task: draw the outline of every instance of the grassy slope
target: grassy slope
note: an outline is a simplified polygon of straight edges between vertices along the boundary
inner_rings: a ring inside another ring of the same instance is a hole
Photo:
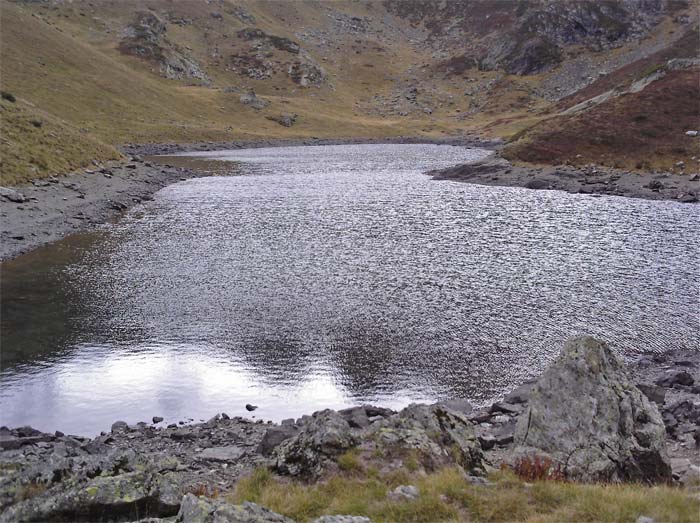
[[[700,71],[697,67],[680,71],[671,71],[662,78],[653,82],[640,92],[614,97],[591,109],[572,115],[561,115],[556,113],[613,89],[624,91],[634,82],[662,68],[668,60],[679,58],[697,58],[700,52],[700,35],[695,28],[686,32],[684,36],[663,50],[629,64],[600,79],[577,93],[561,100],[551,108],[553,116],[537,122],[528,129],[521,131],[514,142],[506,147],[504,155],[511,159],[537,164],[581,164],[594,163],[616,167],[640,169],[662,168],[671,170],[677,162],[682,161],[688,166],[696,165],[692,158],[700,155],[700,146],[695,138],[685,136],[685,131],[697,129],[700,121]]]
[[[301,522],[310,521],[323,514],[347,514],[368,516],[374,522],[419,522],[432,523],[465,521],[480,522],[525,522],[534,523],[587,522],[634,523],[641,514],[660,522],[694,523],[700,510],[700,501],[679,489],[668,487],[652,487],[636,485],[586,485],[549,481],[527,483],[508,473],[500,472],[491,476],[494,486],[480,486],[468,484],[462,471],[455,468],[446,468],[427,475],[411,473],[404,469],[384,474],[374,471],[351,469],[318,483],[309,485],[272,476],[267,470],[261,469],[239,483],[235,492],[230,496],[234,502],[252,501]],[[387,493],[398,485],[416,485],[421,493],[415,501],[393,501],[387,498]]]
[[[271,82],[250,80],[212,65],[214,88],[188,86],[186,81],[169,80],[152,73],[149,65],[133,57],[121,56],[116,49],[119,34],[138,7],[140,3],[98,4],[102,19],[110,18],[109,35],[98,36],[90,14],[61,17],[49,12],[38,15],[27,7],[16,6],[3,1],[2,64],[2,87],[50,110],[68,121],[86,127],[100,138],[113,143],[132,141],[181,141],[265,137],[353,135],[377,136],[419,132],[426,122],[407,119],[397,121],[359,114],[353,103],[364,94],[381,91],[379,74],[355,66],[360,59],[345,53],[340,61],[323,65],[334,73],[333,88],[301,89],[282,74]],[[207,43],[198,41],[209,28],[210,22],[205,20],[196,25],[181,27],[169,24],[168,37],[184,46],[189,44],[205,65],[225,60],[206,60],[205,49],[218,46],[245,45],[228,35],[246,26],[234,20],[217,31],[211,30]],[[224,92],[222,88],[231,85],[243,88],[253,88],[273,101],[269,109],[259,113],[239,103],[237,94]],[[263,115],[296,112],[300,114],[299,124],[287,129],[265,119]],[[274,34],[294,36],[279,20],[259,15],[259,25]],[[193,8],[191,3],[173,4],[182,9],[188,6],[202,17],[201,6]],[[400,57],[394,67],[399,68],[414,56]],[[157,5],[174,5],[167,2],[151,2]],[[223,33],[229,36],[226,40],[217,41]],[[364,61],[379,59],[365,56]]]
[[[88,165],[94,160],[100,161],[120,158],[120,155],[116,149],[89,136],[73,126],[57,118],[35,108],[21,100],[13,102],[2,99],[0,103],[0,117],[2,121],[0,144],[0,185],[14,185],[33,178],[40,178],[50,174],[64,172]]]
[[[340,81],[334,78],[334,86],[311,91],[298,88],[284,75],[272,84],[246,79],[214,68],[215,88],[189,85],[184,81],[164,79],[152,72],[149,65],[135,58],[120,55],[116,49],[117,37],[140,4],[130,7],[124,3],[98,4],[103,18],[111,21],[103,35],[87,22],[94,18],[69,11],[38,13],[28,7],[1,1],[2,20],[1,45],[2,53],[0,83],[2,89],[40,108],[49,108],[56,123],[63,119],[67,130],[71,125],[82,130],[65,133],[66,143],[71,137],[74,147],[61,146],[54,151],[61,159],[49,159],[51,142],[44,139],[44,148],[35,152],[29,139],[16,152],[25,158],[8,158],[3,164],[3,180],[16,183],[86,164],[92,159],[84,153],[94,149],[98,160],[114,154],[112,149],[106,156],[95,148],[97,141],[114,144],[130,142],[183,142],[263,138],[413,135],[455,130],[437,121],[427,124],[422,120],[381,118],[366,115],[355,107],[355,98],[381,91],[378,74],[356,70],[358,58],[351,57],[332,66],[339,74]],[[260,113],[240,103],[238,94],[225,92],[221,87],[230,85],[255,89],[273,103]],[[202,28],[172,26],[168,37],[197,48]],[[286,128],[264,118],[279,113],[297,113],[301,116],[294,128]],[[27,137],[19,118],[3,116],[4,132],[9,135]],[[260,24],[273,33],[286,34],[279,20],[267,20],[263,13]],[[38,156],[44,157],[37,170],[26,167]],[[354,83],[347,85],[341,80],[350,76]],[[245,26],[239,22],[223,32]],[[402,57],[396,67],[409,58]]]
[[[55,151],[65,162],[51,161],[37,175],[60,172],[64,165],[84,165],[87,157],[74,152],[93,149],[95,141],[115,145],[131,142],[183,142],[266,138],[422,135],[437,135],[476,132],[489,136],[512,136],[529,126],[542,131],[548,124],[536,125],[552,116],[547,104],[536,92],[545,75],[521,77],[470,69],[457,74],[447,74],[437,66],[433,52],[417,45],[421,29],[410,27],[408,20],[388,17],[380,3],[343,0],[330,3],[249,0],[243,4],[263,31],[295,40],[328,72],[329,84],[307,90],[292,83],[282,66],[269,80],[253,80],[230,69],[232,55],[250,52],[250,43],[235,36],[240,29],[251,25],[234,15],[238,2],[174,2],[167,0],[106,0],[99,2],[80,0],[64,3],[18,3],[0,0],[2,18],[0,76],[0,86],[71,128],[79,146]],[[204,67],[214,83],[210,88],[189,80],[171,80],[160,77],[152,64],[117,51],[123,31],[136,12],[150,9],[164,19],[171,18],[165,35]],[[404,98],[402,89],[418,84],[420,104],[406,116],[390,116],[378,99]],[[338,14],[381,20],[381,30],[364,34],[338,31],[334,23]],[[259,112],[239,103],[239,93],[251,88],[271,102],[270,106]],[[22,181],[33,175],[34,170],[5,161],[3,178]],[[297,113],[300,119],[288,129],[265,118],[283,113]],[[270,60],[283,63],[294,57],[274,49]],[[476,83],[493,85],[476,95],[465,95]],[[6,120],[5,131],[20,134],[20,129],[10,131],[16,120]],[[585,158],[600,161],[598,148]],[[422,112],[423,102],[433,109],[432,115]],[[50,142],[40,155],[49,157]],[[172,22],[178,18],[189,20],[183,25]],[[24,151],[34,154],[29,140]],[[306,30],[317,36],[297,36]],[[554,117],[551,130],[560,130]],[[231,86],[238,92],[225,92]]]

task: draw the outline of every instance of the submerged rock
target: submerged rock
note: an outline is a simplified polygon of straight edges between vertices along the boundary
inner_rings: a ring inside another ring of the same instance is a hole
[[[558,359],[542,375],[531,392],[527,410],[518,420],[515,436],[515,457],[542,454],[552,458],[567,478],[582,481],[621,481],[625,480],[655,482],[671,480],[671,469],[665,447],[665,428],[658,410],[639,389],[630,382],[620,362],[605,344],[586,335],[569,339]]]

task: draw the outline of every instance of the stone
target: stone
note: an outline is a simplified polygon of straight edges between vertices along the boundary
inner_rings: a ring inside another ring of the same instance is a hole
[[[569,339],[558,358],[541,376],[532,390],[527,410],[519,417],[516,428],[514,457],[540,455],[558,464],[568,479],[587,482],[603,481],[608,482],[631,481],[658,482],[668,481],[672,475],[665,445],[665,428],[657,407],[629,381],[621,363],[606,344],[588,336],[578,336]]]
[[[637,518],[636,523],[655,523],[655,521],[653,518],[643,515],[641,515]]]
[[[520,404],[527,403],[531,391],[534,385],[533,383],[526,383],[521,385],[512,391],[504,397],[504,402],[510,404]]]
[[[662,387],[654,384],[638,383],[637,387],[649,400],[653,402],[659,406],[664,406],[665,400],[666,390]]]
[[[452,410],[461,414],[470,414],[474,409],[473,405],[469,401],[462,399],[452,399],[439,402],[438,404],[448,409]]]
[[[224,447],[210,447],[198,453],[198,458],[209,461],[218,462],[236,462],[246,452],[241,447],[233,446],[228,446]]]
[[[393,416],[369,426],[366,439],[371,439],[376,446],[376,450],[383,455],[399,455],[403,453],[420,454],[420,460],[425,469],[434,470],[446,465],[459,465],[466,471],[483,471],[483,458],[482,449],[472,424],[466,416],[438,405],[424,405],[412,404]]]
[[[139,516],[162,517],[174,516],[178,512],[179,499],[173,504],[164,503],[159,495],[158,484],[148,472],[131,472],[113,476],[98,476],[81,485],[63,489],[52,496],[38,496],[19,502],[0,514],[0,522],[29,521],[99,521],[106,515],[114,519],[138,518]]]
[[[265,456],[269,456],[276,447],[288,439],[296,435],[299,429],[293,424],[284,424],[270,427],[265,434],[258,448],[258,452]]]
[[[123,432],[127,432],[130,430],[129,426],[126,422],[122,421],[117,421],[111,425],[111,432],[114,433]]]
[[[690,137],[695,137],[699,134],[697,130],[689,130],[685,132],[686,135]]]
[[[246,404],[245,407],[247,411],[251,412],[257,409],[258,407],[255,405],[250,404]]]
[[[356,445],[358,440],[347,421],[337,412],[329,409],[317,412],[303,420],[298,434],[276,447],[273,452],[273,469],[282,474],[314,478],[319,476],[328,462]]]
[[[392,490],[388,495],[388,497],[393,500],[414,500],[418,498],[419,494],[418,488],[412,485],[401,485]]]
[[[681,371],[676,370],[670,372],[666,375],[656,380],[655,384],[664,387],[672,387],[675,385],[681,385],[690,386],[694,384],[694,379],[692,375],[686,371],[681,370]]]
[[[370,518],[364,516],[342,515],[324,515],[312,521],[312,523],[371,523]]]
[[[155,424],[162,422],[164,419],[163,417],[159,416],[153,416],[152,421]]]
[[[296,114],[283,114],[276,116],[266,116],[266,119],[273,121],[285,127],[291,127],[296,122],[298,115]]]
[[[239,97],[239,101],[243,104],[251,107],[256,110],[261,110],[267,107],[270,103],[270,102],[257,96],[253,90],[248,93],[244,94]]]
[[[550,183],[546,180],[538,178],[533,178],[535,179],[530,180],[525,183],[523,187],[530,189],[545,189],[549,188]]]
[[[349,424],[353,428],[364,428],[370,425],[371,423],[370,419],[382,418],[387,417],[395,412],[389,409],[375,407],[367,405],[368,406],[363,406],[353,407],[337,411]]]
[[[185,495],[182,499],[176,521],[180,523],[294,523],[292,520],[251,502],[245,502],[240,505],[233,505],[220,500],[211,499],[203,496],[198,497],[191,493]]]
[[[22,203],[26,201],[25,196],[20,192],[10,188],[0,186],[0,197],[4,198],[12,202],[18,203]]]
[[[493,404],[490,409],[490,413],[501,413],[519,415],[525,408],[520,404],[512,404],[505,402],[499,402]]]

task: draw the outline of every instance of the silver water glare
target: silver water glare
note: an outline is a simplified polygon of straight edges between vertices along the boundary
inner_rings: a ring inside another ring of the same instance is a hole
[[[98,233],[74,237],[3,267],[3,348],[0,424],[33,426],[92,435],[120,418],[132,423],[162,414],[168,422],[209,417],[220,411],[243,416],[245,403],[257,403],[259,417],[278,420],[323,408],[368,402],[397,407],[413,402],[460,397],[483,403],[543,369],[572,333],[589,333],[606,339],[620,355],[698,346],[698,208],[692,205],[432,181],[422,172],[480,158],[486,151],[436,145],[353,145],[242,150],[195,154],[167,162],[193,163],[214,158],[230,174],[177,183]]]

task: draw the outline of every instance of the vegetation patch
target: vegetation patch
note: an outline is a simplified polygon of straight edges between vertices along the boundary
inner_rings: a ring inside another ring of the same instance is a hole
[[[4,96],[0,103],[0,116],[2,120],[2,135],[0,139],[0,185],[17,185],[37,179],[91,165],[93,161],[106,161],[120,158],[119,152],[114,148],[99,141],[67,123],[47,114],[41,112],[20,100],[11,101]]]
[[[369,469],[366,474],[342,472],[319,483],[307,484],[277,477],[266,469],[258,469],[238,483],[235,491],[228,496],[233,503],[252,501],[301,522],[308,521],[326,514],[347,514],[367,516],[374,522],[424,522],[429,523],[467,521],[482,522],[511,522],[515,521],[551,523],[565,521],[615,522],[635,522],[641,514],[659,521],[694,522],[700,509],[700,501],[683,490],[669,487],[649,487],[635,484],[615,485],[586,485],[549,480],[525,481],[508,471],[499,471],[489,477],[491,484],[471,484],[460,468],[448,467],[429,474],[417,474],[404,469],[385,474]],[[415,485],[420,493],[416,499],[397,500],[387,495],[398,485]]]

